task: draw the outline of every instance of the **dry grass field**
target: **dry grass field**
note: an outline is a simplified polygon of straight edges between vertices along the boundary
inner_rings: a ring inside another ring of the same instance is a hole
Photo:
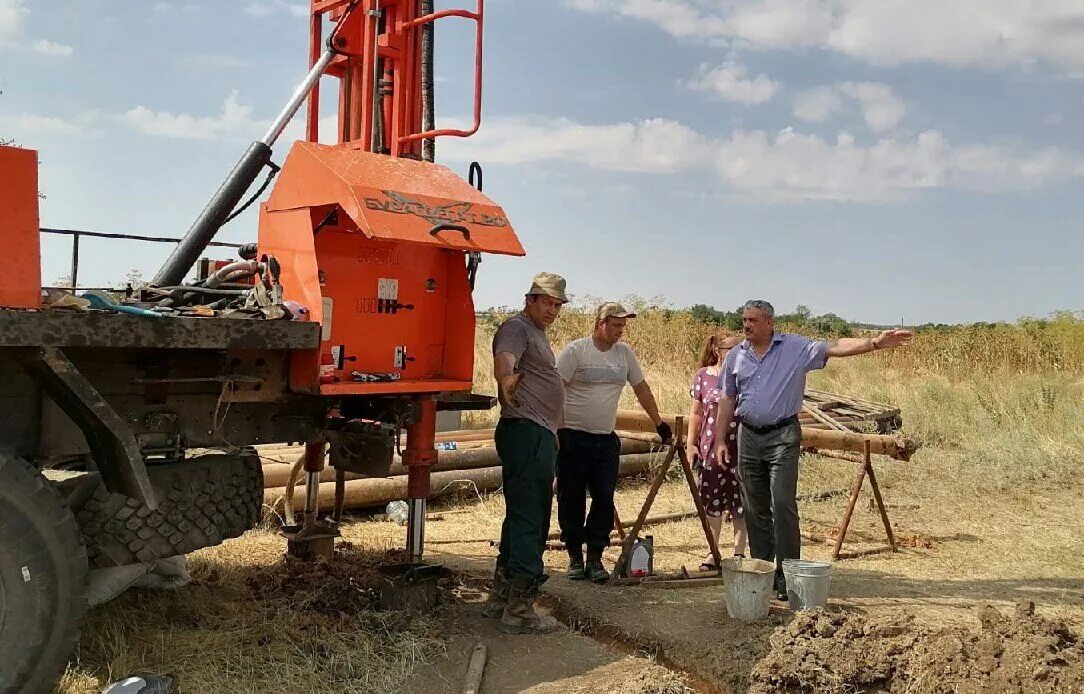
[[[465,494],[436,501],[446,517],[428,527],[431,557],[456,571],[437,613],[422,615],[377,612],[363,576],[402,544],[402,528],[361,515],[347,526],[341,560],[315,570],[283,561],[283,542],[267,528],[192,556],[193,585],[167,593],[134,591],[90,614],[78,657],[59,689],[67,694],[96,692],[110,680],[135,672],[179,673],[182,692],[458,692],[467,653],[480,634],[492,648],[485,692],[615,691],[663,694],[688,691],[980,691],[983,687],[1017,691],[1084,691],[1084,339],[1084,323],[1065,317],[1014,325],[951,328],[920,333],[910,349],[833,362],[810,379],[813,387],[900,406],[906,434],[923,444],[911,462],[880,461],[876,466],[903,551],[870,554],[835,564],[830,615],[810,621],[777,606],[766,624],[744,625],[727,618],[720,589],[664,590],[586,586],[565,581],[562,552],[546,554],[553,579],[544,587],[547,605],[574,629],[548,641],[537,637],[503,638],[476,613],[495,551],[485,540],[497,537],[504,504],[500,494]],[[711,329],[682,313],[655,309],[630,322],[627,338],[637,351],[663,411],[686,411],[688,383],[700,345]],[[696,567],[704,553],[696,522],[676,522],[654,527],[657,568]],[[855,475],[850,463],[809,456],[804,459],[799,493],[846,490]],[[830,536],[846,501],[839,495],[801,504],[803,530]],[[873,550],[883,544],[883,531],[863,496],[848,541],[848,551]],[[488,347],[497,317],[479,320],[476,391],[492,392]],[[590,317],[569,310],[552,331],[555,345],[589,333]],[[676,480],[665,485],[655,508],[660,513],[689,510],[688,491]],[[617,499],[623,517],[633,517],[646,492],[644,480],[623,482]],[[807,556],[826,558],[829,546],[807,542]],[[469,422],[479,427],[491,424],[490,413]]]

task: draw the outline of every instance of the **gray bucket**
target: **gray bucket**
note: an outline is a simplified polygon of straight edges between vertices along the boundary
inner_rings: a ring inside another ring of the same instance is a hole
[[[775,565],[771,562],[756,559],[730,558],[722,561],[721,567],[724,580],[727,611],[731,618],[747,621],[759,620],[768,617],[774,577]]]
[[[787,587],[788,601],[791,608],[796,611],[807,610],[827,605],[828,590],[830,579],[831,564],[827,562],[814,561],[795,559],[785,559],[782,564]]]

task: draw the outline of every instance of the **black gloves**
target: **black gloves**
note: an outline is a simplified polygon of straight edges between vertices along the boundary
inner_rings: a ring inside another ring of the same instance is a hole
[[[661,439],[664,444],[670,443],[673,438],[673,432],[670,426],[664,421],[656,426],[656,430]]]

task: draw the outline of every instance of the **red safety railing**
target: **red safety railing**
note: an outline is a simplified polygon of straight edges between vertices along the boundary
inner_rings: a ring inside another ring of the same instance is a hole
[[[482,83],[483,40],[484,20],[484,0],[477,0],[477,9],[474,13],[464,9],[450,9],[437,12],[417,18],[404,24],[403,29],[414,29],[447,17],[459,17],[476,21],[476,49],[474,103],[474,126],[468,130],[444,128],[404,136],[399,138],[400,145],[415,141],[444,136],[469,137],[479,130],[481,123]]]

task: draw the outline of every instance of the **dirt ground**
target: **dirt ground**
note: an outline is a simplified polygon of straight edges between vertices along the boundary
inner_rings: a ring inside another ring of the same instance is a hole
[[[557,635],[509,637],[479,615],[504,508],[502,495],[461,491],[433,503],[427,530],[427,558],[452,570],[442,582],[442,607],[429,614],[376,611],[372,576],[376,566],[397,560],[405,529],[375,516],[356,516],[345,525],[338,561],[314,568],[282,559],[283,540],[265,529],[192,556],[193,586],[166,592],[134,591],[90,614],[79,654],[59,691],[65,694],[91,694],[115,678],[135,672],[177,672],[182,691],[268,692],[288,687],[297,692],[352,692],[459,693],[473,646],[481,639],[489,649],[483,694],[609,692],[640,694],[797,691],[856,692],[1084,691],[1084,485],[1048,487],[965,497],[957,485],[921,483],[928,470],[886,462],[880,472],[901,552],[884,552],[884,531],[863,492],[844,550],[856,556],[834,563],[828,611],[797,615],[778,602],[764,622],[744,623],[727,617],[723,586],[686,589],[604,586],[567,581],[562,550],[545,554],[550,579],[543,588],[543,603],[567,625]],[[847,464],[823,463],[805,467],[799,493],[829,492],[800,505],[804,533],[832,538],[854,472]],[[651,526],[657,571],[694,570],[704,558],[705,544],[697,520]],[[644,478],[622,481],[616,503],[626,524],[634,518],[648,489]],[[682,480],[664,484],[651,515],[689,511],[691,504]],[[830,545],[806,540],[802,552],[810,558],[828,558]]]
[[[887,553],[880,516],[871,510],[868,489],[863,493],[844,548],[845,559],[834,564],[828,614],[797,616],[782,603],[774,603],[768,621],[748,624],[728,618],[722,586],[672,590],[591,585],[564,579],[565,553],[553,550],[545,556],[552,578],[543,588],[546,604],[565,622],[611,645],[619,643],[685,675],[695,691],[1084,691],[1084,499],[1079,488],[1048,488],[961,503],[950,493],[932,486],[909,493],[899,479],[885,494],[901,551]],[[460,573],[483,581],[491,572],[495,549],[484,539],[497,538],[503,506],[498,494],[467,500],[427,526],[430,556]],[[665,523],[649,530],[655,540],[657,572],[697,567],[704,557],[704,541],[697,520]],[[804,532],[831,539],[847,500],[838,491],[825,500],[800,504]],[[653,508],[652,515],[689,510],[688,491],[680,481],[666,483]],[[646,493],[645,481],[623,483],[616,502],[623,518],[630,523]],[[396,544],[403,530],[387,522],[362,522],[352,525],[347,533]],[[487,681],[487,693],[525,691],[527,682]],[[805,540],[804,557],[828,559],[830,545]],[[837,470],[812,481],[851,479]],[[610,548],[607,559],[616,559],[617,548]],[[564,674],[551,670],[558,682]]]

